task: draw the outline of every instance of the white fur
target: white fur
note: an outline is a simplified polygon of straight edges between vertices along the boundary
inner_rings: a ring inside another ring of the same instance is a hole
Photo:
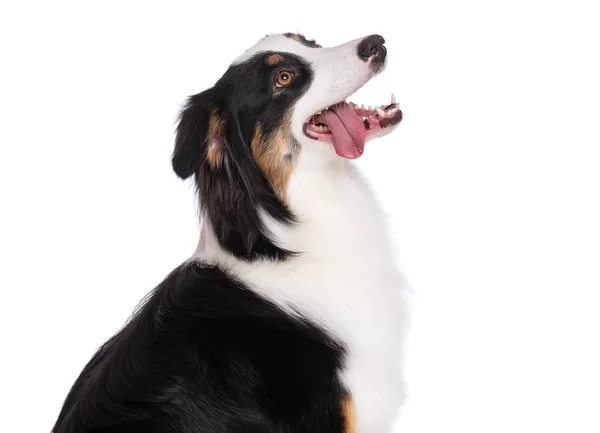
[[[406,301],[407,287],[395,265],[395,258],[386,234],[384,217],[368,185],[350,161],[338,157],[330,144],[319,143],[304,136],[301,129],[304,119],[317,109],[344,99],[363,85],[371,77],[367,64],[356,57],[356,46],[360,40],[329,49],[312,49],[284,36],[276,36],[265,40],[244,55],[241,62],[264,49],[293,52],[312,62],[316,77],[310,89],[297,102],[293,118],[293,133],[303,147],[287,190],[288,204],[301,222],[292,228],[283,227],[263,213],[263,219],[279,246],[302,254],[285,262],[263,261],[244,262],[221,250],[214,236],[209,221],[204,221],[200,242],[195,258],[217,264],[225,268],[259,294],[272,301],[291,314],[299,314],[319,324],[348,347],[348,360],[340,378],[352,394],[357,414],[357,433],[384,433],[389,431],[395,414],[404,396],[404,385],[401,373],[402,346],[407,314]]]

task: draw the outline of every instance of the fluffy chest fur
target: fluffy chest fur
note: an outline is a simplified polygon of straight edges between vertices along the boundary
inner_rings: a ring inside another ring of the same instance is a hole
[[[382,214],[368,186],[350,164],[342,162],[336,166],[321,170],[301,170],[291,179],[288,196],[289,203],[298,215],[300,223],[292,229],[281,226],[264,216],[268,227],[283,248],[301,252],[298,256],[284,262],[264,261],[250,263],[235,259],[219,250],[210,239],[209,227],[203,228],[206,235],[197,254],[202,260],[214,262],[226,268],[255,292],[270,300],[292,315],[299,315],[321,326],[347,348],[347,358],[344,369],[340,373],[341,380],[352,396],[359,433],[387,431],[405,392],[401,376],[401,355],[406,313],[405,298],[405,284],[394,263],[394,256],[387,242]]]

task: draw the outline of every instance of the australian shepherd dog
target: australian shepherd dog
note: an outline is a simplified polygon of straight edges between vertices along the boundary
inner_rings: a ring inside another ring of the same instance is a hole
[[[173,171],[184,180],[193,177],[200,200],[201,234],[197,250],[146,297],[123,328],[100,347],[72,387],[53,429],[55,433],[95,432],[132,433],[389,433],[403,397],[402,351],[407,312],[407,286],[399,272],[380,209],[369,186],[351,162],[363,154],[365,142],[391,132],[403,118],[393,94],[390,102],[371,108],[345,100],[386,67],[387,50],[382,36],[370,35],[327,49],[297,33],[268,35],[234,61],[214,86],[189,98],[180,115],[172,160]]]

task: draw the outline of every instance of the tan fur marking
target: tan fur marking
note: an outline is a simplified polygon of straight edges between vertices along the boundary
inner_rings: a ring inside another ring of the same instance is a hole
[[[266,62],[268,65],[273,66],[277,65],[283,62],[285,60],[284,59],[281,55],[277,54],[273,54],[268,57],[267,56]]]
[[[342,403],[342,414],[344,426],[344,433],[356,433],[356,411],[351,396],[347,395],[344,399]]]
[[[291,35],[292,39],[293,39],[300,42],[301,40],[302,42],[303,38],[301,35],[297,34],[293,34]]]
[[[210,165],[214,168],[218,168],[221,164],[223,160],[223,155],[219,146],[213,143],[210,143],[206,151],[206,159]]]
[[[289,146],[291,141],[290,116],[286,115],[276,132],[268,136],[264,136],[260,125],[258,125],[251,143],[251,149],[254,157],[259,167],[270,183],[274,191],[284,203],[286,203],[287,187],[293,171],[293,162],[288,160],[285,156],[290,152]]]
[[[223,132],[223,122],[218,114],[216,109],[213,109],[210,116],[209,122],[209,126],[205,141],[205,145],[207,146],[206,155],[206,159],[211,166],[215,168],[219,167],[223,161],[223,154],[220,145],[214,139],[215,136],[221,136]]]

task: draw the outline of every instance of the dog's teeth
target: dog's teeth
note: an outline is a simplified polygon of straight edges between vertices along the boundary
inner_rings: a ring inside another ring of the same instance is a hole
[[[360,108],[363,110],[366,110],[365,105],[364,107],[364,103],[363,105],[362,103]]]
[[[380,118],[381,117],[385,117],[385,113],[380,107],[376,107],[376,110]]]
[[[395,95],[392,92],[391,97],[391,102],[392,104],[396,104],[397,102]]]
[[[329,127],[326,125],[319,125],[318,127],[319,131],[324,132],[325,132],[329,131]]]
[[[325,133],[330,131],[329,127],[327,125],[319,124],[315,124],[317,125],[313,125],[314,130],[317,132],[321,133]]]

